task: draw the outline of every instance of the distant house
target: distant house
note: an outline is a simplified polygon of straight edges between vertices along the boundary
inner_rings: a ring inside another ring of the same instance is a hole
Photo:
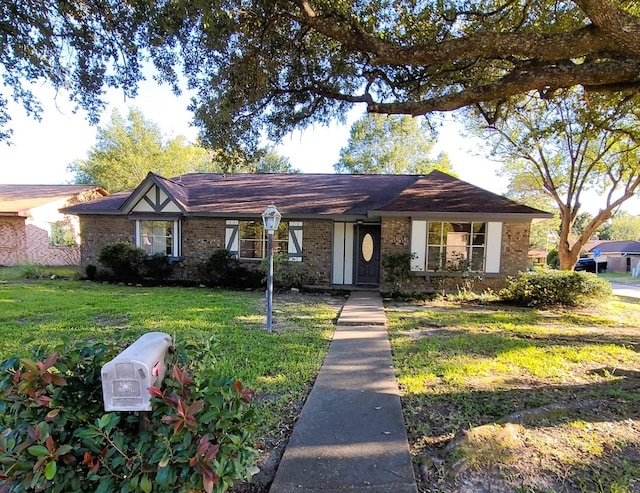
[[[534,268],[544,266],[547,264],[548,251],[546,250],[532,248],[528,250],[529,267]]]
[[[0,185],[0,265],[7,266],[25,264],[60,265],[78,265],[80,261],[79,234],[79,222],[77,217],[59,212],[60,208],[77,204],[105,196],[107,192],[99,187],[88,185]]]
[[[416,285],[422,285],[461,262],[490,285],[500,284],[505,278],[526,270],[531,221],[551,218],[550,214],[514,202],[438,171],[425,175],[271,174],[188,174],[171,180],[150,173],[137,188],[64,209],[65,213],[79,215],[81,224],[82,266],[97,265],[99,252],[106,243],[129,242],[145,249],[148,254],[163,253],[175,262],[174,277],[191,279],[197,266],[218,249],[227,249],[245,265],[257,267],[266,253],[266,237],[260,214],[272,203],[282,212],[282,223],[275,236],[275,250],[287,254],[291,262],[302,262],[308,269],[307,284],[319,286],[382,286],[385,272],[381,267],[381,256],[392,253],[412,253],[411,272]]]
[[[603,240],[590,243],[588,249],[588,257],[595,258],[600,262],[607,262],[607,271],[617,273],[625,273],[634,271],[640,263],[640,241],[624,240]]]

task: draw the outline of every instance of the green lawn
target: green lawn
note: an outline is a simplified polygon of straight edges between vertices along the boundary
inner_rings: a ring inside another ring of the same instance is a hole
[[[630,285],[635,285],[640,286],[640,277],[634,277],[629,273],[601,273],[603,274],[598,274],[598,276],[610,282],[614,283]]]
[[[176,288],[123,286],[76,281],[55,281],[0,283],[0,360],[12,356],[27,356],[35,343],[53,347],[64,339],[98,340],[123,347],[147,331],[164,331],[189,344],[189,355],[201,362],[212,365],[219,373],[240,379],[244,385],[256,391],[256,402],[262,421],[257,438],[264,440],[277,439],[283,426],[287,426],[297,407],[306,396],[327,350],[339,306],[329,296],[274,295],[274,334],[267,334],[264,329],[265,323],[264,292],[229,292],[198,288]]]
[[[447,302],[389,305],[387,314],[396,370],[401,388],[406,424],[415,461],[428,472],[429,481],[419,481],[424,491],[455,492],[454,479],[480,478],[514,492],[565,491],[630,493],[637,490],[640,465],[640,300],[616,298],[591,309],[541,310]],[[264,292],[220,292],[208,289],[119,286],[75,281],[10,281],[0,285],[0,359],[15,355],[26,356],[34,343],[53,347],[65,338],[98,340],[124,347],[145,331],[162,330],[188,343],[193,358],[239,380],[256,391],[256,408],[261,419],[256,439],[269,447],[286,439],[327,350],[336,317],[344,298],[291,294],[274,296],[274,334],[265,333]]]
[[[427,491],[454,491],[453,480],[464,481],[473,477],[502,491],[535,492],[539,491],[624,492],[638,491],[640,471],[640,301],[616,298],[610,302],[603,301],[592,309],[572,310],[535,310],[493,305],[477,305],[437,302],[420,305],[391,305],[387,312],[394,356],[412,450],[418,463],[423,463],[437,489]]]

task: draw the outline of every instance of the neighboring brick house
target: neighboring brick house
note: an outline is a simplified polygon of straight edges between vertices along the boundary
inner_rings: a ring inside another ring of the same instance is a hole
[[[95,265],[101,248],[108,243],[125,241],[138,245],[151,254],[161,252],[176,261],[175,277],[187,279],[193,276],[196,265],[207,259],[214,250],[227,248],[245,264],[256,265],[265,256],[266,238],[260,214],[273,203],[284,216],[274,242],[275,251],[287,252],[291,261],[304,263],[310,273],[307,284],[332,287],[384,286],[384,273],[380,266],[381,255],[400,252],[415,254],[411,267],[415,288],[426,286],[436,277],[449,273],[448,265],[462,260],[488,286],[500,285],[506,277],[527,269],[527,256],[531,221],[551,218],[550,214],[514,202],[438,171],[425,175],[266,174],[189,174],[170,180],[151,173],[135,190],[114,194],[95,201],[67,208],[64,212],[80,216],[82,243],[82,266]]]
[[[88,185],[0,185],[0,265],[8,266],[26,264],[57,265],[80,265],[79,224],[77,216],[60,213],[58,209],[106,196],[107,192],[99,187]]]

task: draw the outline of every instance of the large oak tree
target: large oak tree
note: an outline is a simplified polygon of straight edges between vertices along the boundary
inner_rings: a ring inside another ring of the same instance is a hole
[[[7,101],[11,96],[36,115],[39,109],[24,81],[48,80],[57,88],[68,90],[70,95],[95,121],[103,106],[101,99],[104,86],[120,87],[132,97],[146,58],[152,58],[161,79],[178,87],[177,71],[183,73],[196,94],[192,105],[205,143],[215,147],[253,147],[266,128],[276,139],[293,128],[342,117],[350,105],[363,102],[369,112],[420,115],[480,104],[489,112],[510,97],[534,90],[549,96],[559,88],[581,85],[591,91],[605,92],[640,89],[640,6],[631,0],[425,0],[224,0],[0,0],[0,73],[6,87],[0,91],[0,138],[8,138]]]
[[[585,94],[583,90],[567,89],[553,97],[544,98],[534,92],[514,105],[505,118],[501,118],[484,128],[494,139],[493,154],[503,162],[503,170],[511,179],[511,190],[518,190],[524,198],[529,190],[535,198],[541,193],[556,205],[560,218],[558,256],[561,269],[572,269],[576,263],[582,248],[603,223],[612,217],[640,188],[640,97],[633,94],[621,94],[616,98]],[[585,202],[596,200],[588,195],[590,191],[601,197],[598,212],[574,235],[576,221]]]

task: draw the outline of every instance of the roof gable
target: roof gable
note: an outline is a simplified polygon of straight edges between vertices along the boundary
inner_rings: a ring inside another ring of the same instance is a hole
[[[185,213],[185,208],[184,204],[185,198],[185,194],[170,180],[165,179],[150,172],[143,181],[118,208],[123,214],[136,213]]]

